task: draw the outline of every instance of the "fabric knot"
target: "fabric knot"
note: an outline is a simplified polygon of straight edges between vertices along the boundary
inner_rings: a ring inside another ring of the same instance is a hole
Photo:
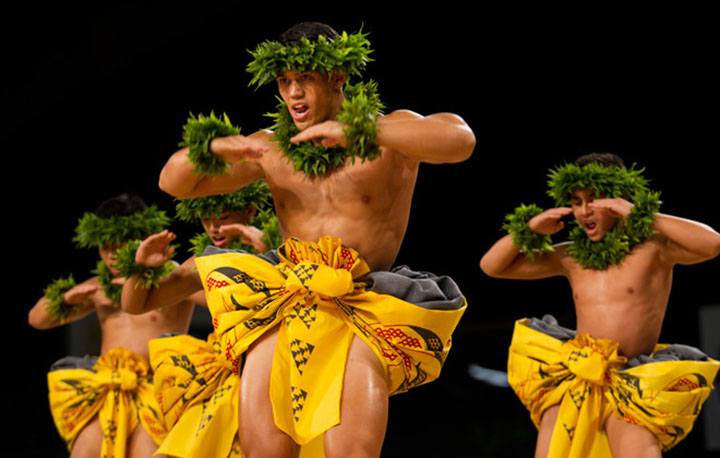
[[[341,297],[354,292],[354,284],[351,272],[345,269],[336,269],[325,265],[315,264],[303,260],[287,271],[287,278],[284,286],[287,290],[295,292],[305,290],[324,296],[331,297]]]
[[[602,384],[604,380],[604,376],[608,366],[608,362],[605,356],[589,347],[584,347],[570,350],[566,358],[566,363],[568,370],[580,378],[596,384]]]
[[[116,370],[100,370],[97,374],[101,384],[108,385],[115,389],[119,389],[123,391],[133,391],[137,386],[137,374],[131,370],[123,369],[118,369]]]

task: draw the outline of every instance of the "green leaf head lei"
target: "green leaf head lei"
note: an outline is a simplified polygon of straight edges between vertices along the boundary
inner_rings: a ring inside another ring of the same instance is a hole
[[[92,212],[87,212],[81,217],[75,230],[76,234],[73,239],[78,247],[85,248],[100,248],[106,245],[114,245],[121,244],[134,239],[143,239],[152,234],[163,230],[171,221],[164,212],[153,205],[140,211],[124,216],[112,216],[104,218]]]
[[[257,209],[257,213],[271,207],[272,197],[269,189],[267,185],[264,181],[258,180],[250,184],[235,192],[227,194],[210,196],[199,198],[181,200],[176,203],[176,218],[185,222],[194,222],[198,220],[215,217],[219,217],[222,213],[230,211],[243,211],[249,208]]]

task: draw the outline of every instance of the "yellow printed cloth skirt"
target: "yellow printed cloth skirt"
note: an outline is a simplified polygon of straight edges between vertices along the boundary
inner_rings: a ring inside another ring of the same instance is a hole
[[[154,374],[154,390],[168,434],[156,453],[185,458],[194,457],[241,457],[238,436],[238,407],[240,378],[234,375],[221,350],[218,340],[212,332],[205,341],[186,335],[159,338],[149,341],[150,359]]]
[[[560,327],[552,316],[547,315],[542,319],[523,319],[516,322],[509,354],[508,375],[510,384],[519,398],[528,409],[535,425],[539,427],[543,413],[552,406],[559,405],[559,410],[550,445],[548,457],[611,457],[604,426],[606,419],[613,413],[626,422],[643,426],[655,436],[664,450],[668,450],[684,438],[690,431],[703,403],[710,394],[720,363],[708,357],[699,350],[689,346],[658,344],[651,355],[642,355],[629,361],[618,353],[618,343],[609,339],[597,338]]]
[[[167,433],[153,394],[152,376],[145,358],[124,348],[115,348],[98,358],[64,358],[55,363],[48,374],[49,398],[52,416],[59,433],[71,450],[75,440],[84,427],[98,415],[103,437],[101,456],[119,458],[126,456],[127,440],[139,423],[158,445]]]
[[[466,308],[466,303],[457,286],[451,279],[400,267],[388,272],[372,272],[355,250],[342,246],[339,239],[323,236],[317,244],[289,238],[278,250],[261,256],[210,247],[196,261],[221,349],[234,371],[238,372],[243,354],[251,344],[265,333],[280,325],[271,373],[270,396],[276,425],[300,444],[306,444],[339,423],[343,380],[348,351],[354,335],[362,339],[375,353],[384,368],[390,392],[394,395],[437,378],[451,346],[451,335]]]

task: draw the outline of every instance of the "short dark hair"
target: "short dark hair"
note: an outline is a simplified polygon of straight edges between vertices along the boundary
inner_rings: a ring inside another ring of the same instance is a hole
[[[106,200],[99,205],[95,213],[101,218],[109,218],[115,216],[128,216],[145,210],[147,206],[141,197],[132,193],[123,193],[119,195]]]
[[[582,167],[590,163],[597,163],[604,166],[608,166],[625,167],[623,159],[619,156],[613,153],[604,152],[602,153],[593,152],[593,153],[586,154],[579,157],[575,160],[575,165]]]
[[[289,45],[297,43],[303,38],[313,41],[317,40],[318,36],[323,35],[327,38],[333,40],[341,36],[333,28],[326,24],[318,22],[302,22],[294,25],[279,36],[279,41],[284,45]]]

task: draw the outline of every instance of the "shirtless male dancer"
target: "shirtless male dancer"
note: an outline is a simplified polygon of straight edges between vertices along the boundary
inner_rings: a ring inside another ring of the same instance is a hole
[[[572,289],[577,321],[577,332],[560,327],[552,317],[517,321],[510,351],[508,374],[511,386],[528,409],[539,431],[535,457],[569,457],[607,456],[622,457],[657,457],[681,440],[690,430],[701,405],[709,394],[719,364],[695,348],[657,344],[671,289],[673,266],[701,263],[720,254],[720,234],[702,223],[659,213],[659,194],[650,191],[640,169],[626,168],[618,156],[607,153],[593,153],[550,171],[549,193],[560,206],[544,211],[536,206],[522,206],[506,218],[508,232],[482,258],[480,265],[485,273],[495,278],[534,279],[565,275]],[[550,236],[565,227],[562,218],[572,214],[576,220],[569,242],[551,245]]]
[[[459,116],[447,112],[425,116],[403,109],[380,116],[374,83],[351,85],[346,81],[365,67],[370,49],[365,34],[339,34],[323,23],[300,23],[281,35],[279,41],[265,41],[253,53],[254,60],[248,67],[258,85],[275,82],[282,100],[273,130],[261,130],[248,136],[235,135],[211,139],[208,153],[229,163],[227,175],[197,174],[191,146],[175,153],[161,171],[160,188],[181,199],[234,191],[259,178],[270,186],[284,243],[271,260],[230,253],[209,253],[196,259],[218,335],[228,350],[227,355],[237,366],[239,355],[248,350],[242,370],[240,408],[240,439],[244,454],[252,458],[294,456],[299,447],[324,433],[326,456],[379,456],[387,422],[388,396],[435,379],[450,348],[450,336],[465,307],[464,299],[451,279],[392,268],[407,227],[413,191],[420,163],[455,163],[469,158],[476,142],[472,131]],[[433,296],[406,296],[420,282]]]

